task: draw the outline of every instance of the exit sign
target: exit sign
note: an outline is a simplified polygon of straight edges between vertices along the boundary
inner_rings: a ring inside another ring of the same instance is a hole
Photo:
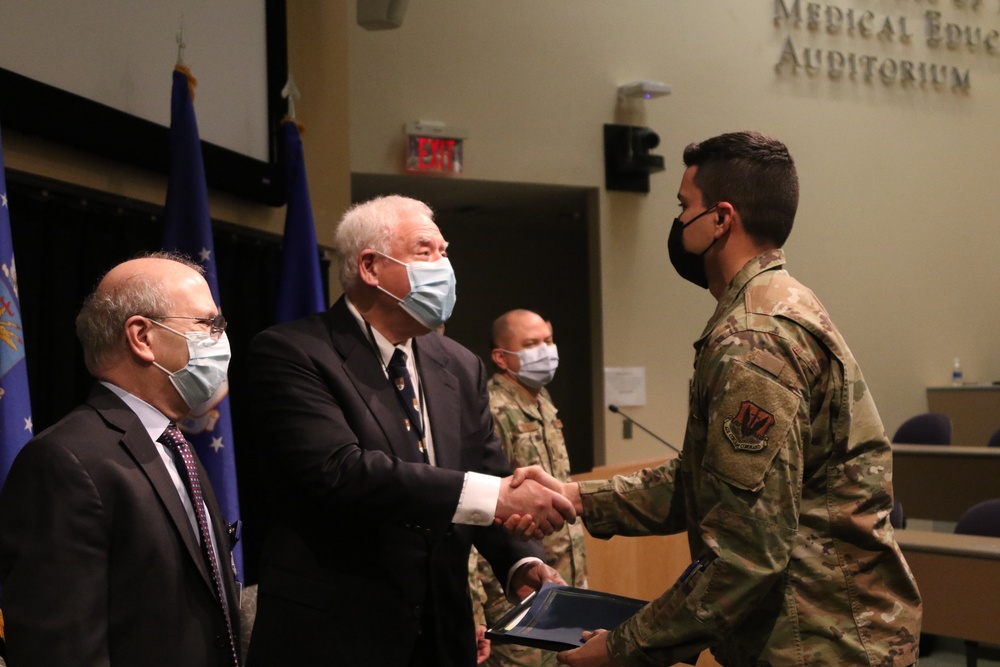
[[[407,141],[406,170],[412,173],[458,174],[462,172],[464,161],[463,157],[464,141],[462,134],[437,123],[418,122],[406,125]]]

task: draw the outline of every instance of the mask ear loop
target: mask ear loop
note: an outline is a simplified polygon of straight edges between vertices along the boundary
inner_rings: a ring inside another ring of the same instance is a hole
[[[191,349],[188,343],[189,339],[187,335],[168,326],[163,324],[152,318],[147,318],[151,323],[155,324],[168,331],[185,339],[187,346],[188,358],[188,362],[190,362],[191,356]],[[179,373],[186,368],[186,364],[182,368],[172,372],[167,369],[153,360],[152,365],[159,369],[172,378],[175,374]]]
[[[516,374],[512,371],[508,364],[506,367],[502,369],[505,374],[516,380],[517,378]],[[497,347],[495,349],[500,351],[501,353],[516,356],[520,359],[518,353],[503,348]]]
[[[377,250],[372,250],[372,252],[384,258],[402,265],[405,267],[409,266],[406,263],[396,259],[384,253]],[[397,301],[401,304],[403,300],[390,292],[384,288],[379,284],[374,286],[379,290]],[[369,334],[371,342],[375,344],[374,338],[371,336],[370,325],[369,328]],[[410,274],[407,268],[407,272],[408,282],[410,279]],[[411,285],[411,291],[412,289],[412,283]]]

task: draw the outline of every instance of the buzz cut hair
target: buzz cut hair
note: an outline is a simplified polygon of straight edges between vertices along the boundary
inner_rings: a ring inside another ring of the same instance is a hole
[[[702,193],[703,202],[708,206],[728,201],[739,213],[747,234],[760,246],[779,248],[783,246],[791,232],[798,205],[799,186],[796,168],[787,148],[782,142],[756,131],[741,131],[720,135],[686,147],[683,154],[685,167],[697,167],[694,177],[694,183]]]

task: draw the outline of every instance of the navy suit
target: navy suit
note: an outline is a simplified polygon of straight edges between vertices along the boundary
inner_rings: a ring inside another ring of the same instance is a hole
[[[109,389],[97,384],[87,402],[29,442],[17,456],[0,496],[0,578],[8,660],[11,667],[56,665],[174,667],[178,665],[231,665],[225,622],[215,594],[208,567],[179,495],[152,440],[137,416]],[[204,495],[221,555],[230,613],[238,629],[239,603],[232,571],[228,564],[228,532],[207,476],[198,463]]]
[[[451,523],[462,489],[465,470],[506,476],[510,469],[494,431],[486,389],[486,372],[480,360],[458,343],[433,333],[415,339],[413,345],[433,438],[436,467],[421,462],[406,430],[402,409],[370,341],[341,298],[329,311],[267,330],[256,337],[250,347],[251,401],[259,418],[257,443],[269,482],[272,528],[262,558],[257,616],[247,664],[254,666],[367,665],[406,667],[416,653],[434,667],[475,666],[475,643],[467,580],[469,546],[474,543],[504,580],[508,569],[523,556],[542,556],[539,545],[520,543],[496,526],[476,527]]]

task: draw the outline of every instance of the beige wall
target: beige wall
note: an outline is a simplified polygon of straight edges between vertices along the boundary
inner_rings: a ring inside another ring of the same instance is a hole
[[[350,163],[349,144],[347,19],[345,3],[322,0],[288,0],[289,70],[303,96],[296,106],[298,118],[305,126],[303,137],[311,199],[319,244],[332,247],[335,227],[343,212],[350,204]],[[331,287],[333,294],[339,293],[339,284],[334,277]]]
[[[400,30],[369,32],[356,26],[350,4],[351,170],[358,173],[401,173],[404,122],[435,119],[468,130],[465,178],[600,187],[604,365],[646,367],[648,406],[629,410],[637,420],[677,442],[682,438],[693,355],[691,345],[713,310],[712,297],[677,278],[667,259],[666,240],[682,166],[679,156],[686,143],[734,129],[757,128],[785,140],[797,161],[803,188],[797,225],[787,246],[790,271],[819,293],[863,367],[890,434],[908,416],[926,409],[924,387],[948,382],[953,356],[961,356],[967,380],[1000,380],[1000,358],[992,341],[1000,323],[995,294],[1000,278],[995,157],[1000,146],[994,114],[1000,103],[1000,54],[927,46],[922,22],[925,10],[940,11],[945,20],[990,30],[1000,26],[995,0],[975,10],[956,8],[954,0],[842,0],[830,4],[842,10],[872,11],[879,28],[887,17],[897,33],[890,37],[816,31],[773,17],[787,2],[665,0],[413,0]],[[969,70],[970,91],[909,84],[775,70],[788,36],[799,51],[806,45],[848,53],[955,66]],[[613,122],[647,124],[659,133],[668,170],[653,176],[649,195],[603,191],[602,124]],[[641,434],[624,442],[615,422],[608,422],[608,463],[662,456],[660,446]],[[616,86],[639,78],[663,81],[674,87],[671,96],[616,109]],[[912,38],[901,42],[899,16]]]

